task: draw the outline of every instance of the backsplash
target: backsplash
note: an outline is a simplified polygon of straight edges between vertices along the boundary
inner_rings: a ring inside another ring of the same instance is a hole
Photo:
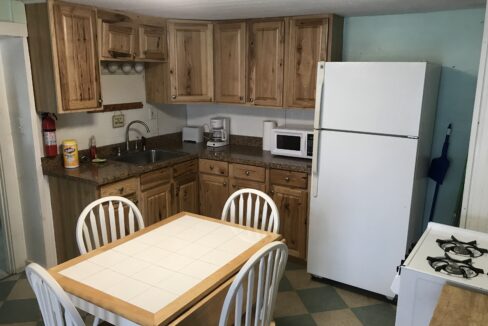
[[[132,120],[142,120],[150,127],[150,133],[146,133],[143,127],[139,125],[131,126],[130,139],[142,136],[149,137],[176,132],[180,132],[182,127],[186,125],[186,109],[184,105],[166,105],[154,106],[146,102],[145,91],[144,75],[133,74],[131,75],[101,75],[101,85],[105,104],[112,104],[130,102],[142,102],[145,108],[141,109],[122,111],[125,116],[125,127]],[[64,139],[75,139],[78,143],[79,149],[86,149],[91,135],[96,136],[97,146],[104,146],[125,141],[125,128],[112,128],[112,115],[120,113],[116,111],[104,113],[87,113],[83,112],[58,115],[57,128],[57,140],[60,145]]]
[[[200,125],[209,124],[210,118],[218,116],[229,117],[231,134],[244,136],[259,137],[263,137],[263,121],[268,120],[273,120],[277,122],[278,126],[289,124],[312,125],[314,117],[314,110],[308,109],[293,109],[271,108],[264,108],[260,107],[256,108],[226,104],[213,104],[203,104],[187,105],[187,121],[188,125]]]

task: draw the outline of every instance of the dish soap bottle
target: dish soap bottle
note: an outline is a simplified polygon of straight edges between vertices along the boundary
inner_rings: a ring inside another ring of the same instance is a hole
[[[90,159],[92,159],[92,160],[97,158],[97,152],[95,136],[91,136],[90,139]]]

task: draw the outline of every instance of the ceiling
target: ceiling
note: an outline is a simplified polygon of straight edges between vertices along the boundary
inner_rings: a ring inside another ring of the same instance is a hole
[[[88,4],[112,9],[125,10],[147,15],[176,18],[201,19],[225,19],[248,18],[299,15],[325,13],[334,13],[344,16],[354,16],[419,12],[446,10],[477,7],[483,6],[487,0],[67,0],[71,2]]]

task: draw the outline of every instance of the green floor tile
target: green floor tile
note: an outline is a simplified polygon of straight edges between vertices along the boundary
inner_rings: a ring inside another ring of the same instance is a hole
[[[6,299],[7,298],[16,282],[17,281],[2,281],[4,282],[0,282],[0,300],[2,301]]]
[[[395,310],[390,304],[384,303],[374,305],[355,308],[351,309],[355,314],[359,320],[363,323],[364,326],[379,326],[377,325],[386,326],[393,326],[395,323]]]
[[[16,323],[37,321],[41,319],[41,314],[38,305],[37,300],[33,299],[27,299],[23,300],[10,300],[5,302],[0,309],[0,323]]]
[[[347,306],[342,299],[337,293],[332,286],[327,286],[325,287],[314,288],[308,289],[298,290],[297,292],[300,298],[309,312],[312,313],[321,312],[325,311],[338,309],[347,308]]]
[[[286,270],[293,270],[302,269],[306,269],[306,265],[304,263],[292,261],[293,260],[288,260],[286,267]]]
[[[280,282],[278,291],[280,292],[285,291],[292,291],[293,289],[290,283],[286,277],[284,274]]]
[[[307,314],[306,315],[292,316],[287,317],[275,318],[275,320],[276,326],[316,326],[316,324],[311,316],[312,315]]]

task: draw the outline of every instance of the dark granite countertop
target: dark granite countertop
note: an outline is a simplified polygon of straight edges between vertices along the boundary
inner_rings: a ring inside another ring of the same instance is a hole
[[[173,159],[140,166],[138,165],[115,161],[110,159],[109,155],[105,155],[107,162],[103,163],[80,163],[80,168],[70,169],[66,169],[62,166],[62,162],[59,157],[51,159],[46,158],[42,158],[43,174],[50,176],[63,177],[94,184],[99,186],[132,177],[139,176],[144,173],[169,166],[189,160],[198,158],[216,160],[244,164],[309,173],[311,168],[311,160],[276,156],[272,155],[269,151],[263,151],[260,147],[237,144],[232,144],[220,149],[207,148],[204,144],[197,144],[185,143],[175,140],[168,142],[148,141],[148,149],[157,148],[182,152],[187,154]]]

